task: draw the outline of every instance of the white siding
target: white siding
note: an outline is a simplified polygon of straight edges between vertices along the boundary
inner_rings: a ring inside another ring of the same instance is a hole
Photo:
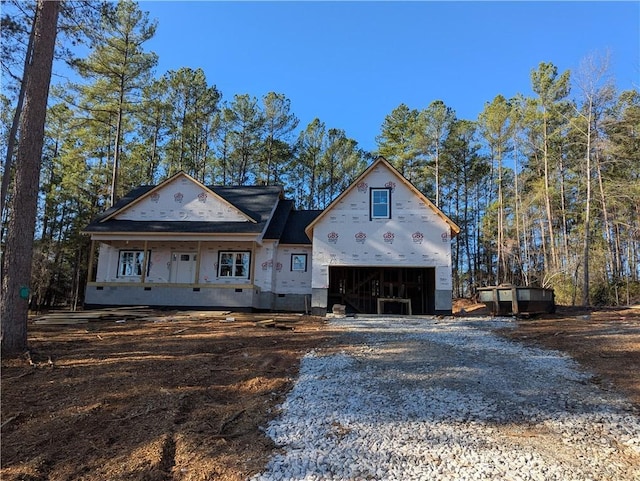
[[[131,282],[135,283],[140,282],[140,278],[136,277],[118,277],[118,268],[120,252],[124,250],[128,251],[139,250],[143,250],[144,246],[144,241],[127,243],[123,242],[115,245],[100,244],[97,273],[96,278],[96,282]]]
[[[133,204],[115,217],[119,220],[179,221],[232,221],[243,222],[247,221],[247,217],[238,210],[210,191],[203,188],[184,176],[179,176],[170,183],[147,195],[138,202]]]
[[[117,264],[117,250],[114,255],[114,249],[107,244],[100,243],[98,257],[98,263],[96,277],[96,282],[105,282],[114,280],[112,278],[110,270],[113,269],[113,277],[115,277],[115,271]]]
[[[263,292],[272,292],[275,274],[274,260],[276,248],[276,243],[272,241],[265,241],[262,247],[256,248],[255,278],[254,282]]]
[[[274,267],[276,271],[276,285],[274,291],[279,294],[311,294],[312,262],[312,251],[310,246],[279,246],[277,254],[277,259]],[[292,254],[306,254],[307,258],[307,267],[306,271],[293,271],[291,266]]]
[[[349,192],[313,227],[313,288],[328,288],[328,266],[333,265],[366,266],[436,267],[436,289],[451,289],[451,265],[450,226],[429,206],[424,202],[391,170],[381,164],[370,172]],[[389,185],[393,188],[391,195],[391,219],[370,219],[370,188],[383,188]]]
[[[251,265],[260,259],[259,249],[253,252],[253,242],[202,242],[200,249],[200,277],[194,282],[202,284],[218,284],[222,285],[233,284],[251,284],[255,282],[259,284],[264,284],[263,275],[258,264],[251,270],[255,275],[256,279],[251,278],[247,279],[218,277],[219,251],[247,251],[251,253]],[[147,251],[151,255],[148,273],[145,279],[145,283],[170,283],[172,265],[171,261],[173,253],[198,253],[198,247],[196,242],[168,242],[147,242]],[[144,241],[127,242],[122,241],[109,245],[104,243],[100,244],[96,282],[140,282],[140,278],[123,278],[117,276],[120,250],[144,250]]]
[[[250,272],[256,272],[256,268],[252,267],[255,262],[255,257],[253,250],[253,243],[249,242],[237,242],[233,243],[213,242],[203,243],[201,248],[200,277],[199,282],[205,284],[253,284],[253,278],[246,279],[223,277],[218,277],[218,273],[219,251],[247,251],[251,252],[250,267]]]
[[[149,274],[146,279],[146,282],[164,283],[168,283],[170,279],[171,263],[171,248],[167,245],[160,246],[151,248],[151,262],[149,270]]]

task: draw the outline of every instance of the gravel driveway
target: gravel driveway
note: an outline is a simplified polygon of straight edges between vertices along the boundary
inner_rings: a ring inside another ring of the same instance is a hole
[[[371,318],[340,318],[331,322],[343,329],[350,347],[341,353],[313,352],[304,357],[296,384],[281,407],[280,415],[265,430],[280,449],[256,480],[546,480],[571,481],[640,480],[640,418],[618,394],[601,390],[589,381],[591,375],[561,353],[527,347],[496,337],[491,329],[509,326],[510,319],[446,318]]]

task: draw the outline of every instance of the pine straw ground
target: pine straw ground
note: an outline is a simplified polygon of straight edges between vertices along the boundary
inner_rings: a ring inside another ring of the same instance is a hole
[[[66,325],[29,324],[30,353],[19,358],[2,360],[1,478],[6,481],[17,480],[243,480],[260,471],[275,448],[259,429],[277,414],[277,407],[293,384],[302,354],[317,348],[342,349],[339,331],[332,329],[324,319],[310,316],[240,314],[199,316],[193,319],[163,311],[148,318],[125,322],[103,321]],[[565,351],[596,374],[593,380],[606,389],[617,389],[627,394],[640,410],[640,309],[583,310],[560,308],[557,314],[517,322],[517,327],[500,333],[521,342]],[[484,306],[458,300],[455,310],[465,309],[464,316],[485,314]],[[275,323],[256,324],[271,318]]]

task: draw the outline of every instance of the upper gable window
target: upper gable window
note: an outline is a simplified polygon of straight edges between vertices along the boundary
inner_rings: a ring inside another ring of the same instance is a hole
[[[387,219],[391,218],[391,190],[388,188],[372,188],[370,191],[370,215],[371,219]]]

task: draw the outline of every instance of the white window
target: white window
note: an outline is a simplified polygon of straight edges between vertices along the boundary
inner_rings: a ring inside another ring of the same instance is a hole
[[[291,271],[295,271],[306,272],[307,270],[307,254],[291,254]]]
[[[219,262],[218,273],[219,277],[228,277],[249,279],[250,256],[250,252],[239,252],[235,251],[233,252],[220,252],[219,257]]]
[[[142,276],[144,265],[144,251],[140,250],[133,250],[131,251],[120,251],[118,271],[118,277],[138,277]]]
[[[371,219],[387,219],[391,217],[390,212],[390,189],[386,188],[378,188],[380,189],[372,188],[370,194],[370,213]]]

